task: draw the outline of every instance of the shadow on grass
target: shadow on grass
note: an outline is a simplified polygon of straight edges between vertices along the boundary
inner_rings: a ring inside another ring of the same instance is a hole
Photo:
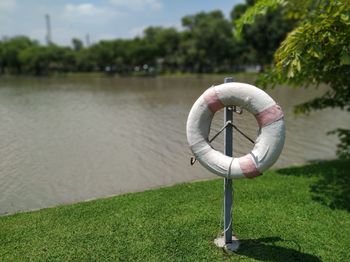
[[[279,237],[268,237],[266,238],[240,240],[240,247],[237,254],[256,259],[262,261],[299,261],[321,261],[319,258],[313,255],[307,254],[300,251],[300,246],[296,243],[292,241],[284,240]]]
[[[321,203],[333,209],[344,209],[350,212],[350,160],[335,160],[333,161],[315,162],[307,166],[286,168],[277,170],[277,173],[281,175],[295,176],[314,177],[318,179],[310,185],[310,190],[312,193],[312,199]]]

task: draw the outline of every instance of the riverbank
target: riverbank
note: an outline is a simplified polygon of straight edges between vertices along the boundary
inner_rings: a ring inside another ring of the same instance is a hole
[[[350,162],[340,160],[312,164],[307,166],[286,168],[267,172],[263,176],[256,179],[235,181],[234,230],[238,238],[242,240],[242,246],[237,255],[230,256],[214,246],[213,241],[222,230],[222,206],[223,190],[222,179],[181,184],[174,186],[76,204],[56,207],[33,212],[21,213],[0,218],[0,256],[3,261],[45,260],[74,260],[85,261],[96,260],[127,261],[216,261],[225,259],[235,261],[240,259],[278,261],[349,261],[350,237],[350,178],[348,174],[350,167]]]

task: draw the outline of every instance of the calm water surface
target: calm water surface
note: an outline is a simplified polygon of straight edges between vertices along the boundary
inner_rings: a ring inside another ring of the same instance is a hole
[[[198,164],[190,166],[190,153],[186,140],[185,126],[188,113],[193,103],[202,92],[213,84],[222,83],[222,77],[151,78],[64,78],[0,78],[0,214],[4,214],[56,205],[146,189],[188,181],[215,177]],[[324,133],[336,127],[350,128],[349,113],[333,110],[328,110],[297,118],[292,115],[292,106],[322,93],[325,89],[294,90],[289,88],[280,88],[268,92],[282,107],[285,113],[287,131],[286,144],[279,160],[274,167],[298,164],[313,160],[334,158],[337,139]],[[254,117],[248,113],[234,116],[237,125],[249,135],[254,138],[258,132]],[[234,143],[235,156],[243,155],[253,147],[243,137],[235,132]],[[223,112],[218,112],[215,117],[212,128],[212,133],[221,128],[223,120]],[[213,143],[215,148],[219,149],[223,147],[222,135]],[[252,79],[237,78],[238,82],[254,83]]]

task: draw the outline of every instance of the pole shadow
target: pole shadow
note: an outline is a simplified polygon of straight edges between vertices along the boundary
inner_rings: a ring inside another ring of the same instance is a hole
[[[313,255],[302,252],[299,244],[293,241],[289,240],[285,240],[279,237],[266,237],[264,238],[252,239],[240,240],[240,248],[236,253],[240,255],[255,259],[261,261],[281,261],[285,262],[292,261],[315,262],[321,261],[318,257]]]

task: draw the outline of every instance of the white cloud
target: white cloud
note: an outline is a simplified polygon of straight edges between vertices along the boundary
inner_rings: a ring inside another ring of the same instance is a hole
[[[150,24],[151,25],[143,25],[134,27],[129,30],[128,35],[125,36],[130,38],[136,37],[140,37],[144,36],[144,30],[149,27],[152,26],[156,26],[158,25],[154,25]],[[174,28],[179,31],[182,31],[183,29],[181,22],[177,22],[179,23],[165,23],[161,25],[160,26],[164,28]]]
[[[92,43],[97,42],[101,40],[112,40],[117,38],[115,34],[111,33],[97,33],[95,34],[93,39],[90,39]]]
[[[64,11],[66,14],[70,14],[83,15],[93,16],[98,14],[102,11],[100,9],[96,7],[92,4],[88,3],[82,3],[84,4],[77,5],[69,4],[65,5],[64,10]]]
[[[9,11],[13,10],[16,6],[16,0],[0,0],[0,12],[5,11]]]
[[[142,37],[143,35],[144,30],[149,26],[142,25],[144,26],[141,26],[135,27],[129,30],[129,33],[127,37]]]
[[[121,7],[129,9],[135,11],[144,10],[144,8],[150,8],[154,10],[159,10],[163,7],[161,2],[159,1],[161,0],[110,0],[110,3],[118,7]]]
[[[67,4],[56,7],[46,11],[51,16],[52,32],[52,39],[54,43],[69,45],[73,37],[77,37],[84,41],[86,35],[89,34],[91,42],[93,41],[100,40],[100,34],[112,34],[115,24],[125,16],[115,9],[105,5],[99,5],[91,3],[83,3],[77,4],[67,3]],[[33,33],[31,35],[40,36],[41,32]]]
[[[117,15],[119,15],[119,13],[114,10],[104,7],[100,7],[93,5],[95,4],[87,3],[83,3],[77,5],[71,4],[67,4],[64,6],[63,15],[66,18],[84,18],[82,17],[88,18],[107,19]]]

